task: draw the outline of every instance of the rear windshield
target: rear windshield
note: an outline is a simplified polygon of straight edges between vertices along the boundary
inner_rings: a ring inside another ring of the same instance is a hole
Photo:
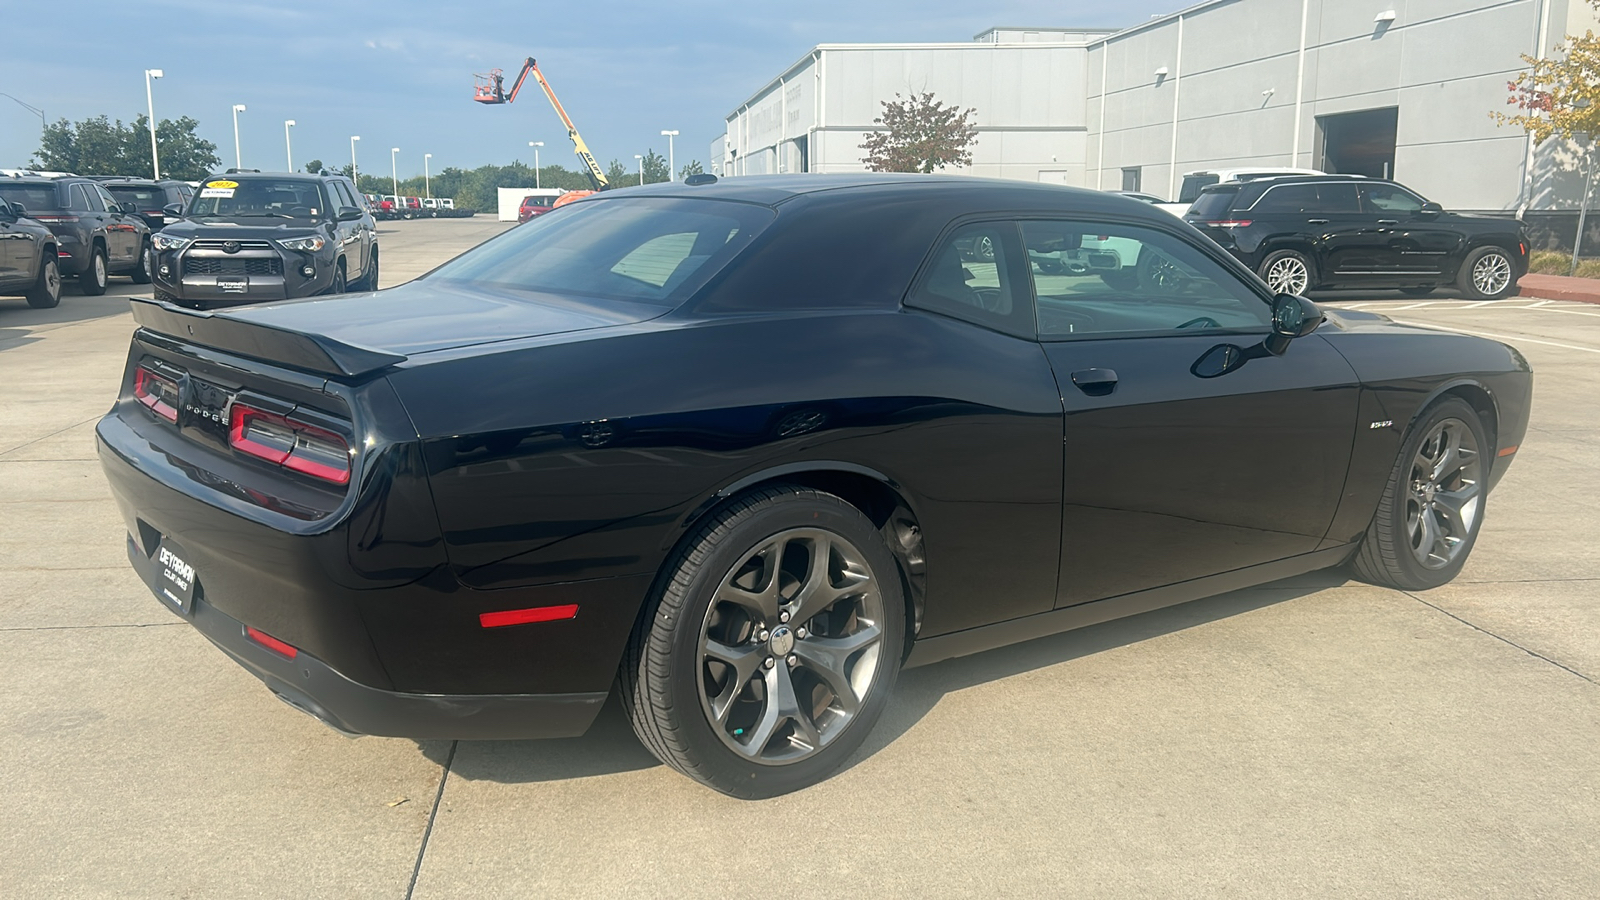
[[[203,182],[188,210],[190,216],[216,216],[234,218],[318,218],[327,214],[317,182],[304,180],[283,180],[259,178],[239,179],[224,176]]]
[[[446,264],[428,277],[483,284],[513,290],[642,302],[673,307],[711,277],[773,220],[773,213],[765,207],[726,201],[639,198],[591,201],[572,204],[536,218]]]
[[[142,211],[160,211],[167,203],[164,190],[159,187],[124,185],[102,185],[122,203],[132,202]]]
[[[1180,191],[1178,203],[1190,203],[1199,197],[1202,189],[1207,186],[1219,183],[1221,178],[1216,174],[1208,173],[1185,175]]]
[[[0,181],[0,196],[13,203],[22,204],[28,211],[40,211],[57,209],[56,188],[54,184],[5,183]]]
[[[1227,215],[1238,192],[1238,187],[1211,189],[1202,193],[1194,200],[1185,217],[1205,220],[1222,219]]]

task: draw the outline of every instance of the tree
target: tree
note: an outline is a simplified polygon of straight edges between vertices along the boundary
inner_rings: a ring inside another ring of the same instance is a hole
[[[199,123],[191,117],[184,116],[174,120],[163,119],[157,124],[156,133],[160,157],[160,169],[162,177],[188,181],[198,180],[216,171],[222,162],[216,153],[216,144],[202,139],[196,134]],[[129,163],[132,171],[127,174],[140,174],[152,170],[149,154],[148,118],[141,114],[136,119],[130,130],[136,137],[130,141]]]
[[[313,159],[306,164],[305,171],[311,174],[317,174],[324,168],[324,164],[322,160],[318,159]]]
[[[897,92],[895,101],[882,101],[883,113],[873,121],[885,129],[869,135],[860,147],[868,152],[863,160],[871,171],[929,173],[948,165],[966,166],[971,164],[971,148],[978,131],[972,121],[977,109],[963,110],[937,102],[931,92],[915,93],[904,99]]]
[[[612,159],[606,170],[606,179],[610,186],[614,188],[637,185],[639,184],[638,176],[630,172],[618,159]]]
[[[1568,35],[1551,58],[1538,58],[1525,54],[1521,58],[1531,67],[1507,84],[1510,94],[1506,103],[1516,109],[1516,113],[1490,112],[1499,124],[1519,126],[1541,143],[1553,136],[1570,140],[1600,135],[1600,38],[1591,30],[1581,36]],[[1600,0],[1587,0],[1590,6],[1600,12]]]
[[[701,162],[697,160],[692,160],[681,168],[679,175],[679,180],[684,180],[693,175],[703,174],[704,170]]]
[[[103,115],[74,123],[63,119],[47,127],[30,164],[35,170],[64,171],[82,174],[147,176],[152,172],[148,120],[142,113],[130,125]],[[177,120],[162,120],[156,127],[163,176],[185,180],[197,180],[212,171],[220,163],[213,143],[199,139],[195,132],[198,124],[193,118],[183,117]]]
[[[648,150],[642,162],[643,170],[643,183],[647,184],[665,182],[670,179],[670,172],[666,159],[652,150]]]

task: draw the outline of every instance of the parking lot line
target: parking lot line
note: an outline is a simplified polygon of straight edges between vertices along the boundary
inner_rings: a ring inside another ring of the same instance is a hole
[[[1536,339],[1522,336],[1511,336],[1482,331],[1439,325],[1408,320],[1394,319],[1396,323],[1435,330],[1455,332],[1493,338],[1499,340],[1539,344],[1593,353],[1600,353],[1600,348],[1575,345]]]

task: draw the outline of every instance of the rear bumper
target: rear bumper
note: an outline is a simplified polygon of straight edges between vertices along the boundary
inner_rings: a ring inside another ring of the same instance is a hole
[[[447,695],[397,692],[360,684],[302,650],[289,658],[251,639],[242,623],[197,597],[188,616],[176,612],[232,659],[263,682],[280,699],[343,733],[426,739],[516,739],[570,737],[585,733],[606,699],[607,693]],[[126,549],[133,566],[153,592],[160,596],[159,569],[129,536]]]

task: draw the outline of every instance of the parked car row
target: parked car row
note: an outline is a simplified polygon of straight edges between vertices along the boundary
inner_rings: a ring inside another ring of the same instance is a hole
[[[98,295],[105,293],[111,275],[127,275],[137,284],[149,284],[152,279],[151,229],[133,200],[119,200],[98,180],[76,176],[17,176],[0,179],[0,199],[6,202],[4,213],[8,221],[4,270],[0,270],[0,283],[38,286],[39,278],[48,282],[46,252],[48,247],[57,273],[54,290],[30,295],[30,303],[50,307],[59,302],[59,279],[74,276],[85,294]],[[42,243],[34,234],[34,225],[47,227],[53,240]],[[15,290],[15,285],[2,289]]]
[[[365,198],[375,217],[384,220],[424,218],[441,218],[472,217],[476,210],[456,208],[453,198],[423,198],[408,196],[366,194]]]

